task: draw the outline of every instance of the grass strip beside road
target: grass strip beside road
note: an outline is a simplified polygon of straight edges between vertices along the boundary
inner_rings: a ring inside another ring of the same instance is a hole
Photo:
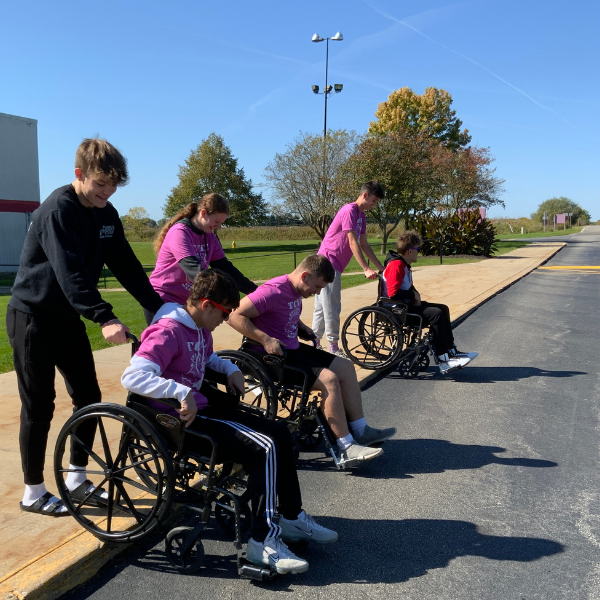
[[[498,235],[497,237],[501,240],[511,239],[509,240],[533,239],[541,237],[551,237],[576,234],[580,232],[583,228],[583,226],[575,226],[565,230],[549,231],[540,231],[522,234],[515,231],[514,233]]]

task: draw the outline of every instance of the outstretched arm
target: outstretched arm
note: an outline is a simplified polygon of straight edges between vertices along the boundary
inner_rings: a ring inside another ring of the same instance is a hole
[[[231,313],[227,322],[232,327],[244,336],[256,341],[262,345],[269,354],[284,355],[279,340],[270,336],[255,326],[251,319],[258,317],[261,314],[248,297],[242,299],[239,307]]]
[[[377,257],[368,243],[367,237],[364,233],[360,237],[360,245],[364,253],[373,265],[377,266],[380,271],[384,271],[384,267]]]
[[[364,272],[366,278],[372,280],[377,278],[377,272],[369,267],[365,258],[355,231],[348,231],[347,234],[350,246],[354,256]]]

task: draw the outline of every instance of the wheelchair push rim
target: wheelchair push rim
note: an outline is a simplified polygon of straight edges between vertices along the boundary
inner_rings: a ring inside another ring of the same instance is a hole
[[[384,369],[391,365],[397,360],[402,348],[403,332],[394,315],[386,309],[379,307],[364,307],[353,312],[344,323],[341,338],[344,351],[351,360],[363,368],[371,370]]]
[[[278,401],[274,389],[274,385],[271,378],[256,358],[244,352],[235,350],[224,350],[216,353],[220,358],[229,360],[239,368],[244,376],[245,386],[245,397],[241,402],[261,411],[267,419],[275,420],[278,410]]]
[[[61,499],[70,513],[83,528],[104,541],[129,542],[139,539],[156,529],[167,517],[171,508],[174,483],[174,473],[170,457],[161,439],[147,420],[134,410],[114,404],[99,403],[89,406],[73,414],[59,433],[54,456],[54,465],[56,482]],[[97,487],[102,487],[108,494],[108,499],[102,502],[92,501],[92,497],[81,500],[73,499],[66,485],[66,478],[70,470],[67,443],[79,445],[88,458],[87,477]],[[96,429],[93,447],[82,444],[78,431],[87,427]]]

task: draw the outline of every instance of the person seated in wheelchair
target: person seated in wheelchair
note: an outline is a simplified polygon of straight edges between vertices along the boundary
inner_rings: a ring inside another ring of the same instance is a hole
[[[286,364],[304,371],[309,378],[309,389],[321,391],[322,400],[321,409],[328,425],[336,439],[345,467],[355,466],[362,462],[376,458],[384,452],[381,448],[372,446],[383,442],[396,433],[396,428],[377,429],[367,424],[363,412],[361,393],[353,364],[348,360],[307,344],[300,344],[298,338],[299,330],[311,339],[315,337],[313,331],[301,321],[302,299],[317,294],[334,279],[335,271],[329,260],[321,255],[313,255],[304,259],[292,273],[272,279],[264,283],[242,300],[239,307],[230,317],[229,324],[246,337],[259,343],[256,349],[273,355],[287,355]]]
[[[246,558],[254,564],[267,566],[279,573],[300,573],[308,570],[308,561],[294,555],[283,542],[311,541],[329,543],[337,541],[337,533],[321,526],[303,510],[291,435],[286,425],[235,409],[244,390],[244,379],[238,367],[216,355],[213,350],[212,331],[224,322],[239,305],[239,291],[230,275],[214,269],[199,272],[195,278],[187,304],[166,303],[156,314],[150,326],[142,333],[140,346],[122,377],[122,384],[128,390],[151,399],[148,404],[165,412],[175,411],[184,422],[186,429],[208,435],[217,441],[217,461],[240,463],[248,475],[248,490],[250,494],[253,522]],[[206,367],[227,376],[227,385],[235,394],[224,392],[203,382]],[[202,445],[202,440],[186,434],[185,447],[202,454],[202,448],[193,448],[194,444]],[[180,401],[181,409],[171,409],[160,403],[160,398],[174,398]],[[279,524],[273,521],[279,497]]]
[[[423,319],[424,324],[429,325],[442,374],[465,366],[478,356],[478,352],[462,352],[457,349],[452,332],[449,306],[422,301],[419,293],[413,285],[411,265],[417,261],[422,239],[415,231],[408,230],[399,235],[397,242],[397,252],[389,251],[385,261],[385,267],[382,279],[382,295],[396,301],[406,303],[408,307],[408,313],[420,315]]]

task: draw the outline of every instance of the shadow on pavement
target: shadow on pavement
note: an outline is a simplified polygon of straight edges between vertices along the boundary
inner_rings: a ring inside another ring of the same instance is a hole
[[[516,458],[500,457],[495,454],[507,451],[504,447],[456,444],[448,441],[433,439],[418,439],[404,440],[392,439],[384,443],[384,455],[367,464],[351,470],[353,476],[381,479],[410,478],[415,474],[440,473],[451,470],[477,469],[490,464],[496,464],[515,467],[546,468],[559,466],[556,462],[545,460],[520,457]],[[298,470],[308,470],[323,471],[335,468],[331,459],[322,454],[302,454],[297,466]],[[326,448],[322,444],[321,449]]]
[[[514,366],[481,367],[473,366],[469,366],[453,373],[451,375],[462,383],[489,383],[519,381],[525,379],[536,377],[561,378],[573,377],[588,374],[587,372],[571,370],[548,370],[535,367]]]
[[[476,524],[464,521],[435,519],[375,520],[356,520],[318,516],[318,521],[326,527],[336,530],[340,535],[339,543],[328,546],[291,546],[292,551],[308,560],[310,567],[307,573],[294,576],[278,576],[270,582],[253,584],[271,590],[286,590],[290,585],[323,586],[339,583],[369,584],[378,583],[398,583],[422,576],[432,569],[446,568],[453,559],[464,556],[479,556],[490,560],[528,562],[563,552],[565,547],[560,543],[543,538],[498,536],[479,532]],[[193,575],[184,575],[192,586],[197,577],[232,579],[237,578],[234,555],[222,556],[207,554],[201,571]],[[149,553],[139,557],[134,562],[137,567],[144,570],[174,572],[162,553],[155,549]],[[241,585],[253,585],[249,581]]]

